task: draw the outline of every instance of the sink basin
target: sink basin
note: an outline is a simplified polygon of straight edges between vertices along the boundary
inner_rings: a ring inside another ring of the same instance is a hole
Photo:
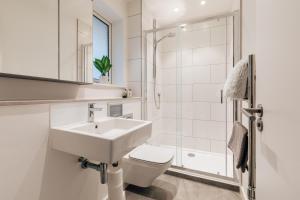
[[[75,155],[85,157],[92,160],[110,164],[120,161],[122,157],[136,147],[146,142],[147,139],[151,136],[152,128],[152,122],[146,121],[126,119],[116,118],[105,118],[105,119],[91,123],[81,123],[51,128],[50,141],[51,144],[54,149]]]

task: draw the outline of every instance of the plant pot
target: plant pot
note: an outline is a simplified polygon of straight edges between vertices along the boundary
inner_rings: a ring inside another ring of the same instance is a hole
[[[108,75],[101,75],[99,83],[104,84],[109,84],[109,79]]]

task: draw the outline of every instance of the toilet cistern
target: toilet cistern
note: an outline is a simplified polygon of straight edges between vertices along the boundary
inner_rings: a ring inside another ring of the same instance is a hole
[[[89,103],[88,106],[88,121],[89,123],[93,123],[94,121],[94,112],[97,111],[101,111],[104,109],[102,108],[95,108],[95,103]]]

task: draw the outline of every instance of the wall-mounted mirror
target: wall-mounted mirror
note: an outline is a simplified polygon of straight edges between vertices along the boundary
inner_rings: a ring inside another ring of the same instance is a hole
[[[60,0],[56,1],[50,0],[23,0],[21,1],[0,1],[0,77],[7,77],[33,79],[62,82],[69,82],[81,84],[106,84],[125,85],[126,51],[124,43],[126,38],[126,28],[125,17],[116,16],[112,8],[100,0]],[[93,63],[97,58],[99,66],[97,66]],[[114,46],[112,47],[112,40],[114,40]],[[98,13],[105,13],[104,16]],[[115,31],[112,33],[113,26]]]
[[[0,1],[0,70],[1,76],[13,76],[11,75],[38,77],[42,78],[57,79],[58,77],[58,2],[51,0],[25,0],[21,1]]]
[[[0,1],[0,76],[21,78],[80,83],[93,83],[92,72],[92,26],[93,6],[92,1],[80,0],[61,0],[57,1],[49,0],[25,0],[21,1]]]
[[[91,1],[81,0],[59,0],[59,11],[59,47],[60,51],[59,56],[59,79],[61,80],[79,82],[92,83],[92,77],[91,73],[92,65],[92,15],[93,9]]]

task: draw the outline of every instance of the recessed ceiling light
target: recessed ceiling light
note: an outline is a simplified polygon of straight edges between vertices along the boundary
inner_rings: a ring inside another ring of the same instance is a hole
[[[180,27],[183,28],[187,25],[185,24],[181,24]]]
[[[201,5],[205,5],[206,3],[206,1],[202,0],[201,3]]]
[[[179,12],[179,8],[174,8],[173,11],[175,12]]]

